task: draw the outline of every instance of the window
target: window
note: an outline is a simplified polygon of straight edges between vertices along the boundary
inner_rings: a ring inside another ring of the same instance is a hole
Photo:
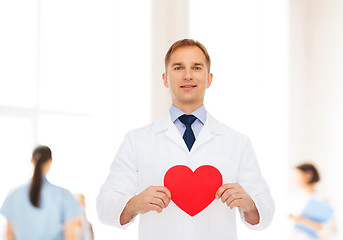
[[[106,240],[123,234],[120,230],[106,227],[98,221],[95,208],[95,201],[100,187],[108,175],[110,165],[121,142],[127,131],[151,122],[151,72],[150,57],[151,29],[150,24],[151,6],[150,1],[69,0],[53,1],[37,1],[18,0],[14,1],[1,1],[0,6],[0,30],[2,34],[0,41],[0,140],[1,147],[0,156],[0,180],[1,184],[0,205],[11,189],[28,181],[32,174],[30,159],[33,148],[38,144],[48,145],[53,151],[53,164],[47,178],[53,183],[69,189],[74,193],[82,192],[86,197],[87,215],[93,226],[97,238]],[[126,240],[137,234],[137,229],[133,227],[130,234],[125,233]],[[5,221],[2,217],[0,224],[0,234],[4,233]]]

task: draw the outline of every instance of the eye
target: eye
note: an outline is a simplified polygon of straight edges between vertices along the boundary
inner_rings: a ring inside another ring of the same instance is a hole
[[[198,70],[197,71],[202,69],[200,68],[202,67],[194,67],[194,70]]]
[[[174,70],[182,70],[182,67],[175,67]]]

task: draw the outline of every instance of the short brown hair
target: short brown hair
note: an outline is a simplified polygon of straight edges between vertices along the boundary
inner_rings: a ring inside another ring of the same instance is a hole
[[[184,47],[190,47],[195,46],[201,49],[205,56],[207,63],[208,67],[208,71],[210,72],[211,60],[206,48],[205,48],[203,44],[202,44],[198,41],[191,39],[184,39],[182,40],[176,41],[175,43],[171,45],[165,56],[165,70],[167,70],[167,67],[169,63],[170,57],[176,49]]]
[[[312,177],[308,182],[308,184],[312,184],[316,183],[320,181],[320,177],[319,172],[315,166],[311,163],[303,163],[305,164],[301,164],[295,167],[297,168],[297,169],[305,173],[311,173]]]

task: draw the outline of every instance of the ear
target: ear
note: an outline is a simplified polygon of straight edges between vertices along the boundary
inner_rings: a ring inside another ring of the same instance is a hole
[[[208,76],[206,87],[207,88],[209,88],[211,85],[213,77],[213,75],[211,72]]]
[[[163,82],[164,86],[167,88],[169,88],[167,77],[167,74],[165,73],[162,74]]]

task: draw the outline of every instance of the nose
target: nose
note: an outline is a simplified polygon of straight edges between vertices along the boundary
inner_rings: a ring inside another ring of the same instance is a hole
[[[183,78],[185,79],[183,80],[192,80],[193,78],[192,79],[192,74],[191,69],[185,69]]]

